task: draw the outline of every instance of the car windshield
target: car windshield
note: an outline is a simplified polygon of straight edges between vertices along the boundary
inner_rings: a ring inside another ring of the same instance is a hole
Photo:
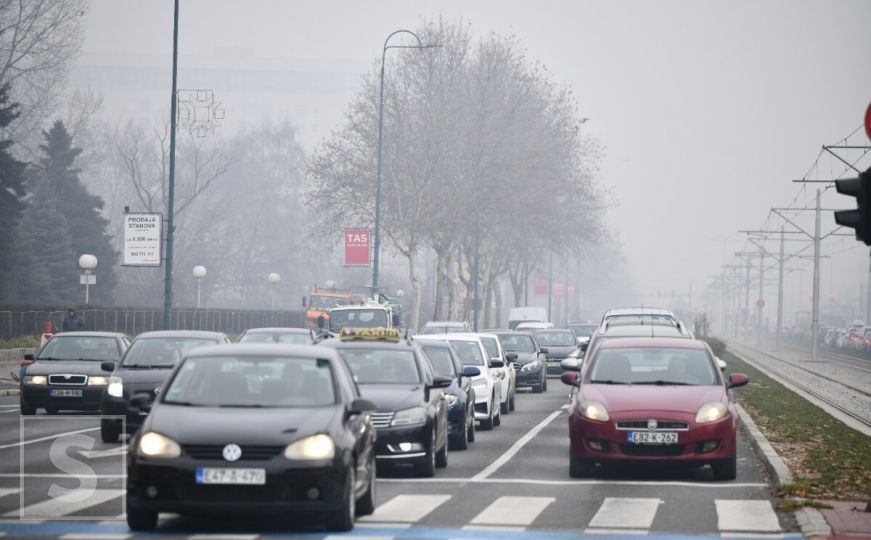
[[[452,378],[456,376],[450,351],[447,347],[426,346],[421,347],[430,361],[437,375]]]
[[[511,352],[531,353],[535,351],[535,346],[531,337],[527,335],[500,335],[499,338],[504,349]]]
[[[252,355],[242,356],[195,357],[184,360],[170,384],[163,394],[163,402],[193,406],[230,407],[324,407],[336,403],[332,369],[328,361],[308,358],[282,357]]]
[[[592,334],[599,327],[594,324],[586,324],[582,325],[573,325],[569,328],[579,337],[590,337]]]
[[[540,344],[545,347],[573,347],[577,346],[577,341],[575,335],[570,331],[536,331],[536,337]]]
[[[349,309],[334,311],[330,313],[329,325],[331,333],[339,333],[344,327],[361,328],[376,328],[388,326],[388,319],[386,310],[373,308],[374,309]]]
[[[485,365],[485,360],[481,352],[480,347],[476,341],[468,341],[452,340],[450,343],[458,355],[465,366],[481,366]]]
[[[456,333],[460,333],[468,331],[466,328],[460,325],[427,325],[422,329],[421,334],[427,334],[431,335],[433,334]]]
[[[417,384],[421,382],[421,375],[413,351],[409,350],[401,350],[371,349],[342,349],[341,352],[357,383],[362,384]]]
[[[37,360],[71,360],[120,361],[121,353],[117,341],[114,337],[70,336],[57,335],[52,338],[39,353]]]
[[[642,384],[685,385],[718,385],[718,379],[710,357],[705,350],[698,349],[655,347],[619,347],[599,350],[592,360],[587,382],[594,384]]]
[[[499,355],[497,342],[496,338],[485,337],[481,337],[481,340],[491,358],[497,358]]]
[[[322,311],[326,311],[341,305],[347,305],[348,301],[344,298],[330,297],[326,296],[312,295],[310,298],[309,308],[315,310]]]
[[[249,333],[244,335],[240,338],[239,343],[272,343],[295,344],[312,344],[310,332],[300,333],[277,332],[273,333],[258,332],[256,333]]]
[[[155,366],[173,366],[191,351],[200,346],[217,344],[214,339],[198,338],[143,338],[134,340],[123,359],[122,366],[129,366],[148,367]]]

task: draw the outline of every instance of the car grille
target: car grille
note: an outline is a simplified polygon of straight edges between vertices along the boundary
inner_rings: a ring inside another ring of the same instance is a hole
[[[241,445],[241,460],[268,460],[278,455],[283,451],[284,447],[278,446]],[[223,449],[225,445],[183,445],[185,453],[195,459],[202,459],[223,460]]]
[[[384,428],[389,427],[392,421],[394,416],[394,412],[376,413],[371,414],[372,423],[374,428]]]
[[[660,420],[656,419],[657,425],[656,430],[688,430],[689,426],[687,422],[670,420]],[[648,420],[630,420],[628,421],[618,421],[616,425],[617,429],[624,430],[648,430]]]
[[[630,456],[678,456],[682,454],[684,449],[684,445],[645,445],[621,444],[620,447],[623,454]]]
[[[85,385],[87,377],[84,375],[58,374],[53,375],[49,375],[48,380],[49,384],[54,385]]]

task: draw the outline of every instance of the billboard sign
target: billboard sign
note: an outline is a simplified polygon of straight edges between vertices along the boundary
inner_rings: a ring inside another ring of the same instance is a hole
[[[372,238],[371,231],[367,229],[344,229],[343,237],[344,245],[344,266],[369,266],[371,261],[371,242]]]
[[[122,266],[161,266],[162,260],[162,213],[128,213],[124,215],[123,230],[124,244]]]

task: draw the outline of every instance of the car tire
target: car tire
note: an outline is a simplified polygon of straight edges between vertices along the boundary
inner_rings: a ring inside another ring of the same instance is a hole
[[[353,529],[356,503],[355,490],[355,467],[352,465],[349,469],[346,478],[342,505],[339,510],[328,512],[325,517],[325,526],[329,531],[344,532],[349,531]]]
[[[436,447],[435,449],[436,442],[435,431],[433,427],[430,447],[426,454],[426,459],[423,463],[419,463],[415,465],[414,469],[417,476],[429,478],[435,476],[436,460]]]
[[[101,432],[101,440],[105,443],[117,443],[119,439],[121,430],[120,426],[116,421],[110,420],[101,420],[100,428]]]
[[[509,394],[509,411],[513,412],[514,410],[515,412],[515,403],[516,387],[512,387]]]
[[[547,392],[547,377],[545,374],[545,376],[542,383],[542,392]]]
[[[442,447],[437,453],[436,456],[436,460],[435,464],[437,468],[444,468],[448,466],[448,445],[447,440]]]
[[[546,380],[546,376],[542,376],[538,383],[539,384],[536,384],[532,385],[532,392],[535,393],[542,393],[544,388],[544,381]]]
[[[489,409],[490,409],[490,413],[488,418],[480,421],[480,429],[486,431],[492,430],[494,426],[494,413],[492,405]]]
[[[500,426],[501,424],[501,409],[497,401],[492,408],[492,409],[496,411],[495,415],[493,418],[493,425],[496,426]]]
[[[28,406],[22,403],[20,405],[20,414],[23,416],[28,416],[36,414],[36,407]]]
[[[729,457],[712,463],[713,475],[715,480],[734,480],[737,475],[737,464],[736,453],[734,453]]]
[[[573,478],[581,478],[589,476],[592,472],[593,464],[591,461],[585,458],[581,458],[570,454],[570,476]]]
[[[500,412],[503,414],[508,414],[509,412],[509,401],[510,397],[505,399],[507,400],[503,403],[500,403]]]
[[[471,420],[467,428],[467,438],[468,442],[474,442],[476,435],[476,427],[474,417],[474,411],[470,416]]]
[[[142,509],[136,509],[130,508],[129,503],[126,512],[126,518],[129,529],[135,531],[148,531],[152,530],[156,527],[158,520],[158,512]]]
[[[452,437],[449,437],[450,445],[450,450],[465,450],[468,448],[469,424],[468,418],[464,414],[462,427],[461,425],[460,433]],[[475,424],[473,420],[472,425]]]
[[[366,492],[363,495],[356,503],[356,516],[362,516],[369,515],[374,512],[376,505],[376,486],[377,482],[376,475],[376,462],[373,448],[373,453],[370,459],[369,480]]]

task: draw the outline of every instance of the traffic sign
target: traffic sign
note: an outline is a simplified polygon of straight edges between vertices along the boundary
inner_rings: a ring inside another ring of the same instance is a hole
[[[763,298],[759,298],[756,303],[757,307],[762,308],[765,306],[765,301]]]
[[[370,261],[371,231],[367,229],[344,229],[343,235],[345,252],[344,257],[344,266],[370,266]]]
[[[869,103],[868,107],[865,114],[864,125],[867,136],[871,139],[871,103]]]

